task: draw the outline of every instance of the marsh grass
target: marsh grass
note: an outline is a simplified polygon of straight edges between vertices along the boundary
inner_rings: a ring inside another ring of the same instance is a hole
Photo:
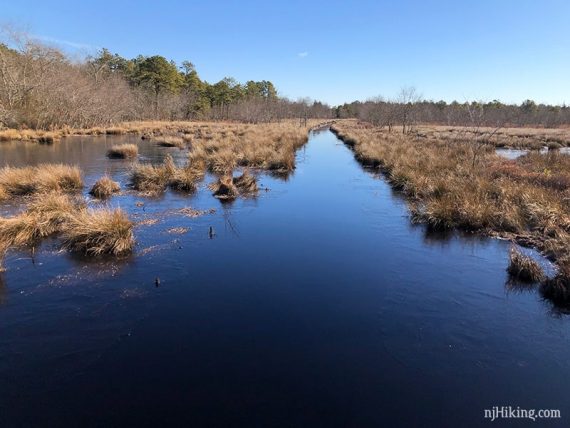
[[[54,191],[63,192],[75,192],[80,190],[83,186],[81,172],[78,167],[60,164],[42,164],[37,166],[21,167],[4,167],[0,169],[0,199],[6,199],[16,196],[30,195]]]
[[[380,170],[392,186],[403,194],[410,204],[412,221],[424,223],[434,229],[459,229],[507,238],[536,248],[555,261],[567,260],[570,252],[570,156],[555,152],[544,154],[530,153],[515,160],[504,159],[496,155],[493,145],[476,143],[470,140],[458,140],[454,138],[429,138],[398,134],[352,120],[337,122],[331,129],[344,141],[348,141],[359,161],[364,165]],[[561,270],[561,276],[569,270]]]
[[[256,177],[250,174],[248,170],[245,170],[240,176],[233,178],[233,183],[238,190],[240,194],[248,196],[253,196],[257,194],[259,189],[258,188]]]
[[[137,164],[133,166],[131,173],[131,184],[134,189],[138,191],[154,193],[164,191],[167,187],[171,179],[174,175],[177,169],[171,156],[167,155],[162,165],[142,164]]]
[[[78,212],[68,221],[62,235],[64,248],[73,251],[80,252],[87,255],[96,256],[107,254],[118,256],[130,253],[134,247],[133,225],[125,212],[120,209],[105,209],[93,210],[84,209]]]
[[[551,143],[555,143],[555,147],[565,147],[570,146],[570,129],[566,128],[543,128],[505,127],[498,129],[487,127],[473,128],[475,127],[452,126],[422,125],[417,128],[416,136],[426,140],[451,141],[473,141],[484,142],[494,147],[502,147],[518,149],[522,149],[539,150],[545,146],[549,147]]]
[[[213,196],[221,200],[232,200],[238,197],[239,193],[237,188],[234,183],[231,175],[225,175],[220,177],[216,182],[212,183],[208,186],[213,193]]]
[[[553,278],[546,279],[541,286],[541,291],[544,297],[550,299],[556,303],[561,305],[568,306],[570,303],[570,261],[560,264],[559,271]]]
[[[95,198],[104,199],[111,197],[115,193],[120,192],[120,185],[115,181],[111,179],[108,175],[104,175],[94,184],[89,193]]]
[[[47,237],[60,231],[63,224],[70,219],[74,212],[81,207],[79,203],[67,195],[53,192],[48,194],[39,196],[33,199],[30,203],[26,211],[14,217],[8,218],[0,218],[0,247],[5,248],[12,246],[20,247],[27,246],[34,246],[43,238]]]
[[[544,271],[538,263],[531,257],[524,254],[515,247],[513,246],[510,250],[509,265],[507,269],[508,273],[514,278],[523,282],[533,283],[542,281],[545,277]]]
[[[174,136],[162,136],[164,137],[159,137],[155,139],[157,145],[164,147],[176,147],[181,149],[185,147],[185,142],[183,138]]]
[[[107,152],[107,157],[113,159],[132,159],[137,157],[138,153],[138,147],[134,144],[123,144],[121,145],[115,145],[110,148]]]

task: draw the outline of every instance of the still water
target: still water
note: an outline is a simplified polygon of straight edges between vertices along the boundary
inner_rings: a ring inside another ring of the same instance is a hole
[[[511,287],[506,274],[508,243],[460,235],[433,235],[410,223],[405,204],[380,177],[361,169],[350,151],[330,132],[313,133],[308,144],[297,153],[297,171],[286,180],[262,174],[258,177],[265,190],[256,199],[241,199],[225,206],[212,197],[206,186],[213,178],[207,177],[198,193],[192,196],[169,192],[158,198],[143,198],[128,191],[110,201],[143,223],[136,227],[137,246],[135,254],[126,260],[84,260],[59,251],[57,240],[47,242],[37,254],[10,252],[6,261],[8,271],[0,276],[0,427],[57,426],[259,426],[371,427],[386,426],[487,426],[483,411],[499,405],[533,409],[561,409],[562,420],[536,421],[533,426],[568,426],[570,415],[570,319],[553,309],[535,290]],[[84,170],[87,187],[105,172],[126,185],[130,162],[104,158],[107,147],[130,137],[70,138],[52,146],[17,143],[0,144],[0,164],[18,165],[57,161],[76,164]],[[139,146],[142,160],[160,162],[170,152],[182,163],[186,152],[134,140]],[[194,219],[179,214],[182,207],[217,211]],[[186,234],[168,233],[179,227],[190,228]],[[18,207],[2,207],[5,213]]]

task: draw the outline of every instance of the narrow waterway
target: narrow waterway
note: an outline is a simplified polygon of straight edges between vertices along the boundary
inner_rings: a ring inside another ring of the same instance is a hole
[[[570,415],[570,319],[553,309],[535,290],[509,286],[507,274],[508,243],[458,234],[436,235],[410,223],[404,201],[379,177],[359,167],[350,150],[328,131],[315,133],[297,155],[297,170],[286,180],[260,174],[264,189],[256,199],[241,199],[225,206],[211,196],[204,182],[196,196],[168,192],[161,198],[143,198],[128,192],[112,200],[138,220],[159,218],[158,223],[137,226],[137,253],[126,261],[90,261],[59,252],[57,240],[47,242],[34,258],[25,253],[9,252],[6,272],[0,276],[0,426],[260,426],[369,427],[388,426],[485,426],[484,409],[500,406],[561,410],[562,419],[545,421],[551,426],[567,426]],[[82,166],[88,185],[105,172],[125,184],[130,163],[105,159],[107,146],[125,137],[65,139],[60,145],[0,144],[0,164],[18,165],[60,160]],[[159,162],[169,150],[182,160],[185,152],[138,143],[143,157]],[[188,206],[217,211],[194,219],[176,213]],[[181,235],[170,233],[181,226],[190,230]]]

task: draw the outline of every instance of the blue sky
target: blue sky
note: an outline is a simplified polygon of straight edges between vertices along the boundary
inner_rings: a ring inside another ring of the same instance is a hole
[[[0,0],[0,21],[15,25],[46,40],[57,41],[68,50],[85,52],[104,46],[126,57],[160,54],[179,62],[191,60],[204,80],[213,82],[229,75],[240,81],[268,79],[276,85],[281,95],[296,98],[305,96],[334,104],[381,95],[391,98],[404,86],[415,86],[425,98],[463,101],[500,99],[505,102],[520,102],[527,98],[546,103],[570,103],[570,0],[510,0],[432,1],[428,0],[378,1],[203,1],[56,1]]]

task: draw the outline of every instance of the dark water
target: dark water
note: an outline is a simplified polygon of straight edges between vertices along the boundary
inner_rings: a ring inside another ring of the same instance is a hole
[[[126,261],[86,261],[58,251],[57,241],[47,242],[34,260],[26,253],[9,253],[0,285],[0,427],[23,426],[205,426],[286,427],[471,426],[489,425],[483,411],[499,405],[533,409],[561,409],[562,420],[534,421],[535,426],[567,426],[570,415],[570,319],[557,312],[532,289],[522,290],[506,285],[507,242],[469,237],[430,235],[420,226],[411,226],[403,201],[379,178],[361,169],[348,149],[329,132],[315,134],[298,154],[298,170],[286,181],[261,175],[260,182],[271,190],[224,207],[204,187],[193,197],[172,193],[153,200],[126,193],[110,202],[128,210],[135,220],[159,217],[158,224],[136,227],[137,253]],[[124,183],[130,162],[106,160],[105,147],[121,138],[106,139],[71,139],[50,147],[21,144],[0,144],[0,163],[15,164],[60,161],[80,164],[90,185],[105,170]],[[159,162],[168,151],[183,159],[185,152],[140,143],[142,157]],[[215,208],[217,213],[190,219],[174,211],[189,206],[199,209]],[[192,228],[181,235],[167,233],[173,227]],[[217,232],[212,240],[207,236],[210,225]]]

